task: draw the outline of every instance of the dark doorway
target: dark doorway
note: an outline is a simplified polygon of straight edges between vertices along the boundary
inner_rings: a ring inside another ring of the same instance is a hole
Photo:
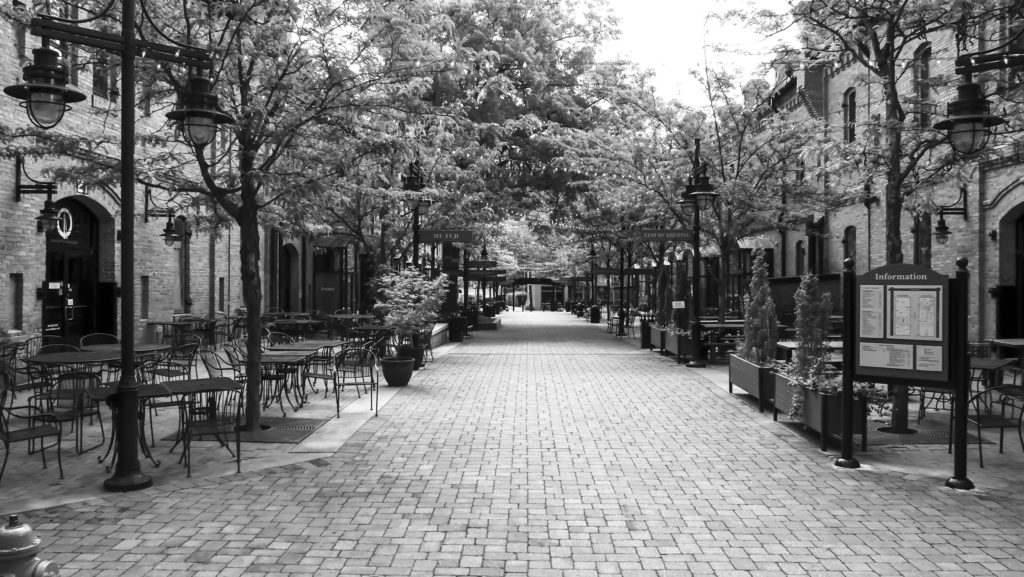
[[[295,246],[291,244],[284,244],[279,251],[279,277],[278,288],[279,292],[278,303],[282,311],[298,312],[302,310],[300,299],[301,287],[300,261],[298,252]]]
[[[42,320],[44,333],[64,337],[68,343],[77,344],[81,336],[93,332],[116,332],[116,303],[106,302],[117,298],[112,291],[102,290],[99,281],[99,226],[96,216],[82,204],[74,199],[63,199],[55,204],[59,214],[57,230],[47,233],[46,241],[46,279],[42,288],[43,296]],[[99,322],[101,314],[106,322]]]
[[[347,297],[345,293],[344,272],[344,264],[346,260],[346,250],[341,247],[316,246],[313,250],[313,274],[314,278],[313,299],[313,308],[326,313],[332,313],[339,309],[344,308],[343,303],[347,303]]]

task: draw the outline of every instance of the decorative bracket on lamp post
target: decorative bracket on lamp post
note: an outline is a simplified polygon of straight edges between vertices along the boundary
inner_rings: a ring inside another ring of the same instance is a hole
[[[966,219],[968,215],[966,206],[967,198],[967,192],[966,185],[961,185],[959,191],[959,195],[956,201],[949,205],[938,206],[938,214],[939,218],[934,230],[934,236],[937,243],[943,245],[947,243],[950,235],[950,231],[944,219],[945,215],[958,215]]]
[[[52,198],[57,192],[57,186],[55,182],[49,182],[37,181],[29,176],[25,168],[24,156],[18,154],[15,159],[16,176],[15,181],[15,201],[20,203],[22,195],[37,194],[46,194],[46,199],[37,219],[37,232],[42,233],[51,232],[57,228],[58,212],[54,207]],[[22,180],[23,175],[28,182]]]

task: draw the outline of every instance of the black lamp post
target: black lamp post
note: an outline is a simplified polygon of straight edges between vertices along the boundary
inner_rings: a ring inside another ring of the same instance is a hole
[[[691,338],[694,348],[693,354],[686,366],[696,368],[707,366],[703,357],[700,317],[700,268],[701,264],[700,243],[700,212],[712,206],[718,197],[707,175],[707,164],[700,159],[700,138],[694,138],[695,146],[692,169],[680,205],[684,215],[693,216],[693,246],[694,256],[692,276],[692,287]]]
[[[480,258],[483,263],[481,267],[480,267],[483,272],[480,277],[479,284],[480,282],[482,296],[480,302],[485,304],[487,301],[487,278],[486,273],[487,269],[486,262],[489,256],[485,243],[480,252]]]
[[[134,379],[134,322],[135,300],[134,289],[135,269],[134,265],[135,97],[135,58],[144,55],[148,59],[199,68],[210,68],[209,52],[185,45],[169,46],[135,38],[136,8],[134,0],[121,2],[120,35],[78,26],[46,16],[32,18],[31,33],[43,38],[42,47],[34,51],[34,64],[24,69],[25,84],[6,87],[3,92],[24,102],[31,122],[42,129],[52,128],[60,122],[69,104],[84,100],[85,96],[66,86],[66,71],[59,63],[59,52],[49,47],[51,38],[116,53],[121,57],[121,149],[120,187],[122,244],[121,255],[121,376],[115,397],[118,419],[115,433],[119,439],[114,476],[104,481],[104,488],[113,491],[130,491],[152,486],[152,479],[141,471],[138,455],[138,386]],[[188,129],[187,139],[199,149],[213,139],[216,124],[231,122],[230,117],[216,110],[217,96],[207,93],[198,94],[190,92],[182,95],[179,106],[167,116]],[[210,86],[189,81],[190,90]],[[212,130],[190,128],[212,125]]]
[[[590,276],[590,293],[589,298],[590,300],[589,304],[592,306],[596,305],[596,279],[595,270],[597,257],[594,245],[592,241],[589,252]]]
[[[412,261],[414,269],[419,267],[420,221],[421,216],[425,215],[433,201],[417,196],[406,197],[406,204],[412,212],[413,250]],[[408,174],[402,175],[403,189],[409,191],[417,193],[425,187],[424,177],[418,160],[409,164]]]

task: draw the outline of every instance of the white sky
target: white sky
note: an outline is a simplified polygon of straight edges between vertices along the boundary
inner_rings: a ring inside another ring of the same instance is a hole
[[[714,69],[724,62],[751,73],[760,61],[767,61],[767,57],[744,58],[732,53],[716,53],[710,49],[705,52],[704,45],[725,44],[747,52],[760,50],[763,54],[774,42],[764,42],[757,33],[735,27],[725,26],[715,19],[706,19],[710,12],[719,12],[752,4],[783,11],[787,5],[786,0],[606,0],[619,19],[620,39],[607,45],[600,55],[604,58],[624,57],[656,72],[654,83],[657,94],[665,98],[675,98],[684,104],[696,107],[707,106],[707,100],[701,87],[689,72],[693,69],[703,69],[706,61]]]

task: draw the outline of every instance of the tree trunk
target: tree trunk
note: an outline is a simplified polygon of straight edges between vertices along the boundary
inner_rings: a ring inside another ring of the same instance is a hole
[[[244,202],[241,211],[241,216],[238,220],[240,231],[240,271],[243,299],[246,309],[246,326],[247,330],[246,349],[247,353],[246,378],[245,430],[255,430],[259,425],[261,404],[260,403],[261,373],[260,369],[262,328],[261,321],[262,292],[259,266],[260,260],[260,243],[259,224],[255,198],[250,202]]]
[[[885,197],[886,203],[886,246],[887,264],[903,263],[901,224],[903,201],[901,174],[902,170],[902,122],[899,117],[898,96],[888,82],[884,84],[886,88],[888,135],[888,141]]]
[[[886,248],[887,264],[903,263],[901,224],[903,202],[902,181],[902,130],[903,126],[898,105],[898,94],[893,83],[887,80],[884,85],[887,108],[887,123],[888,141],[885,198],[886,196]],[[907,387],[903,385],[893,386],[894,396],[891,414],[891,428],[893,432],[911,432],[909,428],[909,397]]]

